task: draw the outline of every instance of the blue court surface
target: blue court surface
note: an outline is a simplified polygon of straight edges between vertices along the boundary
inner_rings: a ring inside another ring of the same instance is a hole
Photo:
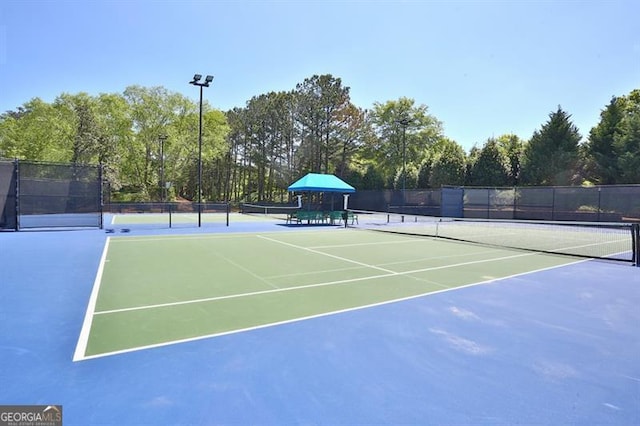
[[[215,227],[158,231],[132,228],[128,234],[116,227],[111,235],[102,230],[5,232],[0,235],[0,404],[62,404],[64,425],[199,425],[280,424],[561,425],[639,425],[640,417],[640,268],[602,261],[584,261],[568,257],[564,265],[495,280],[478,278],[479,284],[370,307],[160,347],[74,362],[73,358],[107,237],[128,238],[149,234],[297,231],[290,227],[248,222]]]

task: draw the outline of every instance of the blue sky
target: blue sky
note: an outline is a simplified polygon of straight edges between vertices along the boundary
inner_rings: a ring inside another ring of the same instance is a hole
[[[640,2],[636,0],[475,0],[423,1],[325,0],[236,1],[174,0],[141,1],[127,0],[1,0],[0,5],[0,111],[14,109],[36,96],[50,102],[60,93],[121,93],[128,85],[163,86],[197,100],[198,90],[187,83],[194,73],[215,75],[214,83],[203,95],[213,107],[225,110],[243,106],[253,96],[273,91],[288,90],[314,74],[331,74],[351,89],[351,101],[362,109],[404,96],[428,106],[430,113],[443,122],[445,134],[468,150],[476,143],[479,147],[490,137],[512,132],[527,140],[559,105],[568,112],[584,137],[599,120],[599,114],[612,98],[640,88]]]

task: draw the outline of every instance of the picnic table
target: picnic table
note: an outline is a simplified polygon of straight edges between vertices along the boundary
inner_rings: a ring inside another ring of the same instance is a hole
[[[292,223],[300,224],[305,222],[308,224],[316,223],[317,224],[321,223],[338,224],[344,220],[344,211],[320,211],[298,210],[287,215],[287,223]],[[351,224],[357,223],[357,216],[352,212],[348,212],[347,217],[347,221],[351,220]]]

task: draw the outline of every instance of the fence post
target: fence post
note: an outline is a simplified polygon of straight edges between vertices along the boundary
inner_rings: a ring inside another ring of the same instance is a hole
[[[18,231],[20,230],[20,174],[19,161],[16,157],[14,165],[15,164],[14,170],[15,174],[15,215],[16,219],[15,230]]]
[[[490,219],[491,217],[491,190],[489,187],[487,190],[487,219]]]
[[[100,210],[99,229],[103,229],[104,225],[104,198],[103,191],[104,187],[103,182],[103,167],[104,167],[101,163],[98,167],[98,176],[99,194]]]
[[[633,243],[633,263],[635,266],[640,267],[640,223],[634,223],[632,227],[631,226],[631,231],[633,235],[631,239]]]
[[[597,221],[600,222],[601,220],[601,187],[598,187],[598,204],[597,217]]]

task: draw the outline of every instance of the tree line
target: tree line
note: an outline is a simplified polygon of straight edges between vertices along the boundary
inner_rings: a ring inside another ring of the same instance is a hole
[[[489,186],[616,184],[640,183],[640,88],[621,96],[614,96],[601,112],[599,122],[583,140],[569,113],[558,106],[528,141],[509,134],[490,139],[466,152],[457,142],[445,136],[442,123],[423,106],[406,97],[375,104],[368,110],[351,103],[349,88],[333,75],[314,75],[287,91],[256,95],[240,107],[224,112],[203,103],[202,168],[202,196],[204,200],[242,202],[287,201],[287,186],[308,172],[333,173],[360,189],[438,188],[444,185]],[[62,94],[50,103],[35,98],[0,116],[0,158],[61,162],[102,164],[114,201],[145,201],[162,199],[198,199],[198,157],[199,105],[181,94],[159,87],[130,86],[118,94]]]

